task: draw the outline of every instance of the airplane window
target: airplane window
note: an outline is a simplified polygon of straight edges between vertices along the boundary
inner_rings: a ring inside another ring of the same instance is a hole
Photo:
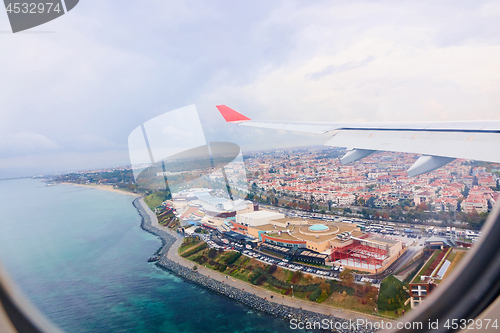
[[[499,329],[500,233],[500,116],[498,109],[499,6],[490,0],[471,3],[329,2],[152,2],[126,1],[114,6],[77,0],[5,2],[0,12],[1,63],[0,190],[0,332],[376,332],[452,332],[495,331]]]

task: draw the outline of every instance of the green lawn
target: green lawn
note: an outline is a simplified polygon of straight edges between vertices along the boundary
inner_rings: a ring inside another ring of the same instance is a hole
[[[200,245],[202,241],[198,241],[188,243],[184,243],[180,246],[178,250],[179,254],[181,254],[185,251],[195,246]]]
[[[403,289],[404,284],[393,276],[391,275],[382,281],[378,300],[377,304],[379,311],[383,312],[384,311],[392,312],[394,315],[394,312],[404,308],[404,302],[409,298],[409,294]]]
[[[372,314],[374,309],[374,302],[363,304],[360,300],[360,298],[355,296],[351,296],[339,293],[333,293],[329,298],[322,303],[323,304],[346,309],[356,311],[363,313]]]
[[[449,260],[450,262],[454,262],[453,261],[455,258],[457,254],[454,250],[453,252],[452,252],[448,255],[447,260]]]
[[[246,270],[243,268],[239,268],[239,269],[232,273],[231,276],[237,279],[241,280],[245,282],[249,282],[248,280],[249,274],[250,276],[251,271]]]
[[[420,276],[426,272],[433,262],[442,251],[443,250],[436,250],[431,257],[423,267],[418,273],[413,281],[414,283],[418,283],[419,280],[420,282]]]
[[[156,207],[157,207],[161,205],[162,202],[168,199],[170,199],[170,193],[165,191],[159,191],[148,195],[144,197],[144,201],[153,212]]]
[[[453,271],[463,258],[467,252],[462,250],[450,254],[448,260],[452,261],[451,262],[450,266],[444,276],[443,279],[447,278]],[[454,255],[452,259],[454,260],[452,260],[450,259],[452,255]]]

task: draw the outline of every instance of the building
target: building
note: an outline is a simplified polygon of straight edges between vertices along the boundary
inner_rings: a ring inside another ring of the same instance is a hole
[[[353,204],[356,199],[356,198],[353,194],[343,193],[334,193],[334,194],[329,196],[329,197],[332,201],[334,203],[340,206],[347,206]]]
[[[257,211],[249,213],[237,215],[236,220],[237,223],[244,226],[249,226],[253,227],[258,226],[269,224],[270,221],[285,218],[284,214],[267,211]]]
[[[428,277],[425,277],[419,281],[415,281],[409,284],[411,301],[411,308],[414,308],[422,304],[436,286],[433,279]]]
[[[228,241],[237,243],[243,245],[249,244],[253,246],[257,244],[256,240],[252,238],[233,231],[227,231],[222,233],[222,237],[226,238]]]
[[[469,195],[468,198],[461,203],[461,208],[464,212],[469,213],[471,213],[475,211],[478,213],[483,213],[488,212],[488,203],[487,199],[483,196],[477,196]]]
[[[384,270],[392,264],[404,251],[401,241],[394,240],[368,234],[365,234],[360,237],[348,237],[345,241],[340,243],[331,253],[331,262],[354,269],[376,273]]]
[[[441,250],[442,250],[446,248],[457,246],[454,240],[450,238],[440,237],[436,236],[432,236],[425,241],[425,247],[429,252],[440,249]]]
[[[411,306],[413,308],[420,306],[437,286],[437,284],[444,279],[451,263],[448,259],[448,257],[451,252],[452,248],[447,246],[450,245],[448,240],[443,238],[431,237],[436,239],[430,239],[426,246],[430,247],[435,246],[431,256],[429,258],[412,280],[409,285],[410,290]]]
[[[301,249],[297,251],[296,252],[295,257],[297,261],[314,264],[325,265],[328,259],[328,254],[318,253],[314,251],[310,251],[305,249]]]
[[[442,198],[437,198],[434,203],[435,210],[438,211],[453,212],[457,211],[458,207],[458,200],[452,198],[446,197],[440,197]]]
[[[414,196],[414,202],[415,206],[417,206],[423,203],[424,204],[428,204],[432,202],[436,194],[429,191],[421,191],[423,192],[416,193]]]
[[[302,248],[294,248],[277,246],[270,243],[261,243],[261,250],[271,252],[289,260],[293,260],[306,263],[307,264],[325,265],[328,260],[328,255],[309,250]]]
[[[172,194],[172,200],[180,220],[190,221],[191,220],[202,221],[203,217],[218,218],[224,218],[233,217],[238,214],[242,214],[254,211],[256,208],[251,201],[239,199],[235,200],[231,200],[221,196],[215,196],[213,190],[199,188],[195,188]]]
[[[315,220],[299,219],[286,217],[282,214],[268,211],[259,211],[238,215],[235,220],[230,221],[232,231],[243,234],[258,240],[263,248],[286,258],[293,258],[305,262],[333,265],[342,265],[349,268],[376,273],[385,269],[404,252],[402,242],[362,232],[356,224],[336,222],[319,223]]]

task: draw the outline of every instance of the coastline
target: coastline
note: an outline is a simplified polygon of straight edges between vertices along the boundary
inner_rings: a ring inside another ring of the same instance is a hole
[[[269,292],[261,290],[253,286],[245,286],[241,288],[242,282],[197,265],[199,269],[195,271],[188,266],[194,265],[178,255],[176,250],[182,241],[182,236],[158,225],[156,217],[152,211],[145,204],[142,197],[134,199],[133,204],[141,217],[141,228],[145,231],[159,237],[163,245],[154,253],[161,258],[154,264],[159,268],[168,271],[209,290],[223,295],[257,310],[261,311],[288,321],[293,319],[303,323],[322,323],[326,321],[336,328],[332,331],[345,332],[370,332],[371,330],[349,326],[358,319],[364,320],[368,318],[372,322],[379,322],[380,318],[358,314],[314,304],[307,304],[307,302],[275,297],[272,301],[263,296],[272,296]],[[283,303],[293,303],[294,307]],[[252,291],[245,291],[245,288]],[[335,316],[332,312],[337,312]]]
[[[100,190],[104,190],[112,192],[124,194],[129,195],[136,197],[140,197],[142,195],[122,190],[113,188],[112,186],[108,185],[96,185],[78,184],[66,182],[58,182],[60,183],[55,183],[58,184],[69,185],[83,187],[91,188]]]

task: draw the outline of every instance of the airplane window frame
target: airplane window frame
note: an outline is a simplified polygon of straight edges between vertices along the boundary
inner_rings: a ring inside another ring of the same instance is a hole
[[[63,331],[58,328],[42,315],[38,309],[32,304],[22,292],[6,271],[0,261],[0,330],[8,330],[5,333],[17,332],[22,333],[63,333]]]

